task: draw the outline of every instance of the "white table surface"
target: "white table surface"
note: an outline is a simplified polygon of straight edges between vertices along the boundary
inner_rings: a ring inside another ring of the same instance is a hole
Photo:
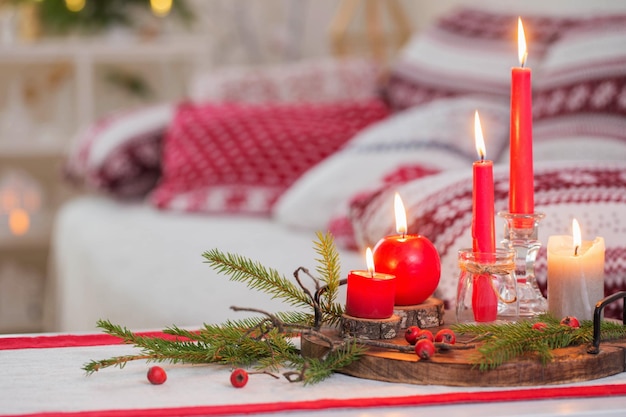
[[[265,375],[252,375],[246,387],[237,390],[229,384],[230,368],[217,365],[160,365],[168,372],[168,379],[164,385],[152,386],[145,377],[149,365],[142,361],[129,363],[124,369],[112,368],[87,376],[81,367],[90,360],[138,352],[130,345],[103,345],[92,346],[10,349],[0,351],[0,416],[34,415],[59,416],[119,416],[128,414],[152,416],[231,415],[247,415],[247,404],[285,404],[290,410],[272,412],[273,415],[296,416],[386,416],[390,417],[438,415],[447,417],[460,416],[626,416],[626,395],[586,398],[565,398],[554,400],[485,402],[438,405],[420,405],[420,398],[437,398],[441,395],[471,393],[467,398],[486,393],[508,393],[528,388],[467,388],[389,383],[361,379],[339,374],[318,384],[306,386],[300,383],[290,383],[284,378],[277,380]],[[302,404],[316,404],[317,400],[329,399],[346,400],[396,397],[403,406],[391,407],[306,409]],[[613,386],[626,393],[626,372],[612,377],[582,383],[540,387],[543,393],[557,388],[586,387],[589,391],[598,386]],[[0,340],[0,350],[9,339],[4,335]],[[228,406],[218,411],[217,406]]]

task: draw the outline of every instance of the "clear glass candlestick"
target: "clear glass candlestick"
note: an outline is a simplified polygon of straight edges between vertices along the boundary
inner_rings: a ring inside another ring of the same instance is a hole
[[[503,211],[497,214],[505,220],[503,247],[515,250],[515,274],[517,281],[517,292],[519,303],[519,312],[520,318],[531,318],[540,314],[547,312],[548,308],[547,300],[540,291],[535,274],[535,262],[541,244],[538,238],[538,222],[546,216],[542,213],[524,214],[515,214]]]

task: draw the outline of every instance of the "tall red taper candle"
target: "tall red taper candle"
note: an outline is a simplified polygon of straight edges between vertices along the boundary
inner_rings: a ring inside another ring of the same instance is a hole
[[[510,179],[509,202],[509,212],[516,214],[532,214],[534,210],[534,183],[532,139],[532,108],[531,69],[525,67],[527,51],[522,21],[518,18],[518,50],[520,66],[512,68],[510,122]]]
[[[473,251],[490,254],[495,252],[494,193],[493,164],[491,160],[485,160],[486,151],[478,112],[475,112],[475,134],[476,148],[481,160],[473,162],[473,208],[472,231]],[[477,275],[473,278],[472,307],[476,322],[490,322],[495,320],[497,316],[497,296],[493,288],[490,275]]]
[[[475,135],[476,147],[480,160],[473,162],[473,211],[472,228],[473,252],[490,253],[495,252],[494,195],[493,162],[485,159],[486,152],[478,111],[475,114]]]

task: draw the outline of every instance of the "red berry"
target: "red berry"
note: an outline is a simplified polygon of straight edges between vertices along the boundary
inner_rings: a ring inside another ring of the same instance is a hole
[[[418,338],[418,333],[421,329],[417,326],[410,326],[406,329],[405,334],[405,339],[409,344],[414,345],[416,342]]]
[[[154,367],[150,367],[147,373],[147,377],[150,383],[157,385],[163,384],[166,380],[167,379],[167,375],[164,369],[158,366],[152,366]]]
[[[416,342],[415,348],[415,354],[422,359],[427,360],[431,358],[435,353],[435,348],[434,344],[431,340],[425,339],[421,339]]]
[[[563,325],[569,326],[573,328],[579,328],[580,324],[577,318],[573,316],[566,316],[561,320],[560,324]]]
[[[436,333],[435,338],[435,342],[441,342],[449,344],[455,344],[456,340],[456,336],[454,332],[450,329],[441,329]]]
[[[423,329],[419,331],[417,335],[417,340],[426,339],[432,342],[434,342],[434,337],[431,331],[429,330]]]
[[[241,388],[245,386],[247,384],[249,376],[247,371],[243,369],[239,368],[237,368],[232,371],[230,378],[230,381],[233,386],[237,388]]]
[[[547,324],[542,322],[537,322],[532,325],[532,329],[535,330],[539,331],[543,331],[547,328]]]

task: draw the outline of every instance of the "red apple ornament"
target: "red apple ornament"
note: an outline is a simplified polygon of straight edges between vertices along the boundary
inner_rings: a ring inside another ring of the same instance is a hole
[[[400,197],[396,194],[395,202],[396,222],[396,228],[398,235],[388,236],[380,240],[373,249],[374,263],[378,272],[396,275],[396,288],[395,305],[414,305],[422,303],[432,295],[439,284],[441,268],[439,255],[434,245],[426,238],[420,235],[407,234],[406,216]]]

